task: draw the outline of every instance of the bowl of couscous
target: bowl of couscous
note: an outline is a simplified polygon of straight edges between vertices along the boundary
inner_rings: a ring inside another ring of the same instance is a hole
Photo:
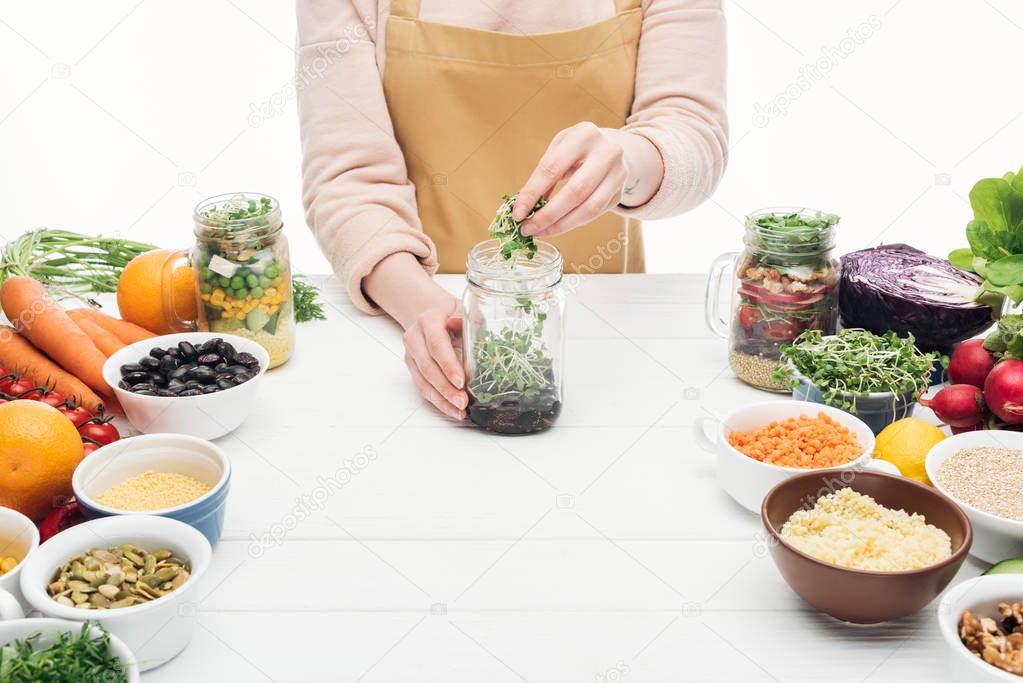
[[[177,434],[150,434],[123,439],[100,448],[78,465],[72,478],[72,488],[86,519],[142,513],[166,517],[187,523],[204,534],[212,546],[217,543],[222,531],[231,476],[231,466],[226,454],[217,446],[203,439]]]
[[[831,469],[797,474],[774,487],[764,499],[761,514],[772,557],[783,578],[798,595],[814,607],[842,621],[865,624],[878,623],[902,618],[923,608],[943,591],[957,574],[969,551],[973,536],[970,521],[954,502],[936,490],[904,477],[876,472]]]

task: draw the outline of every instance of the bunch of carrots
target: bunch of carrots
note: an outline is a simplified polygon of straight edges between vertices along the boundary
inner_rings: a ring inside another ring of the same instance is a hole
[[[47,293],[43,285],[32,277],[18,276],[6,279],[0,287],[0,306],[13,327],[0,325],[0,365],[38,387],[44,387],[85,408],[95,415],[103,413],[104,403],[113,401],[113,393],[103,378],[102,367],[109,356],[126,345],[154,337],[148,330],[89,308],[65,310]]]

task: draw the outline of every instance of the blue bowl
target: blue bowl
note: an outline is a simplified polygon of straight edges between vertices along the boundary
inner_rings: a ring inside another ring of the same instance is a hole
[[[896,394],[892,392],[881,392],[865,394],[837,394],[841,401],[852,403],[856,409],[847,409],[834,406],[852,414],[867,424],[871,431],[876,435],[892,422],[912,415],[917,402],[912,398],[915,392],[912,390],[902,394]],[[794,399],[821,404],[825,404],[823,392],[806,378],[798,373],[794,373],[793,378],[798,383],[791,392]]]
[[[203,439],[179,434],[150,434],[123,439],[102,447],[87,457],[77,466],[72,479],[72,487],[80,508],[87,519],[118,515],[147,514],[171,518],[190,525],[200,531],[214,547],[221,536],[224,523],[227,497],[230,485],[231,469],[227,456],[219,447]],[[117,484],[148,471],[179,473],[200,480],[211,487],[209,491],[195,500],[179,506],[148,511],[129,511],[107,507],[97,502],[96,498]]]

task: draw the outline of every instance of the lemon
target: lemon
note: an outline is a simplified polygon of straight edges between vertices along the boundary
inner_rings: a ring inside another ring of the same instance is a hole
[[[925,460],[928,453],[933,446],[944,439],[945,435],[937,426],[918,418],[908,417],[894,422],[886,427],[877,435],[874,457],[891,463],[897,467],[903,476],[930,485],[925,469]]]

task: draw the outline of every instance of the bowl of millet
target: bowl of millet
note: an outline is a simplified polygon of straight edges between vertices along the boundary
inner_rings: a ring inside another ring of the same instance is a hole
[[[189,524],[205,535],[212,545],[216,544],[222,532],[231,475],[230,462],[222,449],[210,442],[196,437],[177,434],[150,434],[123,439],[100,448],[79,464],[72,477],[72,486],[79,505],[87,519],[112,516],[143,513],[172,518]]]

